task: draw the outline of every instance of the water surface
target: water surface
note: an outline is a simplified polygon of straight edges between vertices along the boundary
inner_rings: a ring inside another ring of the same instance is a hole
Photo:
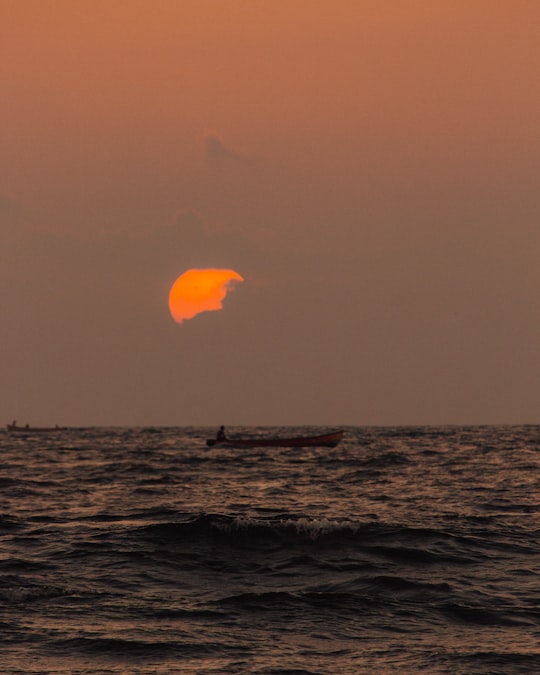
[[[96,428],[23,435],[0,434],[2,461],[0,472],[0,609],[2,673],[419,673],[540,673],[539,426],[520,427],[350,428],[336,449],[206,449],[205,441],[215,430],[196,428]],[[236,429],[237,433],[289,435],[321,431],[315,428],[277,429]]]

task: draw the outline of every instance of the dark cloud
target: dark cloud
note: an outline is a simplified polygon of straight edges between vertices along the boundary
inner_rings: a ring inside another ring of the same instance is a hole
[[[209,132],[204,135],[205,156],[209,161],[220,162],[226,162],[244,165],[252,165],[260,162],[259,158],[254,155],[243,152],[228,146],[224,142],[218,134],[214,132]]]

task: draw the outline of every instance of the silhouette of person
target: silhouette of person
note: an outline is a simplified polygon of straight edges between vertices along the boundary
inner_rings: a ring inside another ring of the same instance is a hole
[[[224,441],[226,437],[225,434],[225,430],[223,425],[221,425],[217,433],[216,439],[219,443],[219,441]]]

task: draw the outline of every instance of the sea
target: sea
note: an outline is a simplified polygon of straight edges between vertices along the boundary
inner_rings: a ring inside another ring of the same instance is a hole
[[[0,431],[0,673],[254,674],[279,675],[423,673],[482,674],[540,673],[540,426],[347,427],[337,448],[207,448],[206,439],[215,436],[217,428],[90,428],[16,434]],[[242,436],[303,435],[325,431],[316,427],[280,428],[227,428],[227,434]]]

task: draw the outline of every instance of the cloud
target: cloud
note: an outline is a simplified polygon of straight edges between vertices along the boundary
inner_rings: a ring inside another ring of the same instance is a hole
[[[227,146],[218,134],[214,132],[208,132],[204,135],[205,155],[207,160],[215,162],[226,162],[244,165],[251,165],[258,163],[259,159],[254,155],[243,152]]]

